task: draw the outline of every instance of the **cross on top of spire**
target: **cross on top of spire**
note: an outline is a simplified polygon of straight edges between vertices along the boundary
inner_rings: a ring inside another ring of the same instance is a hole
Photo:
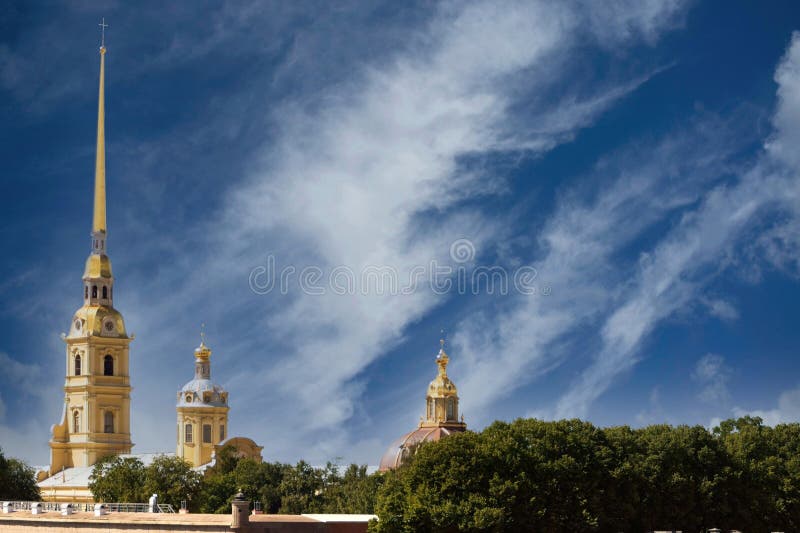
[[[104,40],[104,34],[105,30],[108,26],[105,22],[105,20],[103,16],[101,23],[97,25],[101,27],[101,49],[105,49]]]

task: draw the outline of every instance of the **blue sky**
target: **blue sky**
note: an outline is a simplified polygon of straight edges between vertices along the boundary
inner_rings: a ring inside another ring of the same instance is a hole
[[[200,324],[205,322],[215,378],[231,393],[230,433],[255,438],[268,460],[351,461],[375,465],[387,445],[418,422],[443,327],[467,425],[477,430],[496,419],[581,417],[602,425],[663,423],[713,424],[717,420],[752,412],[772,423],[800,418],[800,330],[800,151],[800,10],[793,2],[747,3],[620,0],[575,2],[281,2],[7,3],[0,10],[1,209],[4,256],[0,269],[0,447],[37,465],[48,462],[49,425],[58,422],[63,400],[64,348],[59,336],[82,299],[80,275],[89,251],[100,17],[107,20],[106,110],[109,252],[114,265],[116,303],[136,337],[130,349],[135,452],[174,450],[175,392],[191,377]],[[490,268],[510,277],[510,291],[440,289],[440,284]],[[364,273],[376,270],[418,283],[403,293],[362,284]],[[261,290],[264,271],[294,273],[285,289]],[[356,281],[353,291],[336,291],[337,272]],[[320,280],[302,287],[299,272],[319,268]],[[452,273],[433,277],[432,261]],[[512,276],[530,272],[521,289]]]

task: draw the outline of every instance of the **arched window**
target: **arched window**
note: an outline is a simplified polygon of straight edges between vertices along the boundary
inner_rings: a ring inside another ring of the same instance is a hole
[[[112,355],[106,355],[104,358],[104,376],[114,376],[114,361]]]
[[[209,424],[204,424],[202,430],[202,438],[204,443],[211,443],[212,441],[212,426]]]
[[[104,433],[114,433],[114,417],[113,412],[109,411],[104,411]]]
[[[428,418],[431,420],[435,419],[435,403],[433,399],[429,400],[429,414]]]
[[[454,411],[454,400],[450,397],[447,401],[447,420],[451,420],[455,418]]]
[[[108,288],[105,286],[103,286],[102,289],[102,295],[103,299],[107,299],[108,297]]]
[[[97,298],[97,286],[95,285],[93,286],[92,287],[92,298]]]
[[[79,433],[80,431],[80,415],[78,411],[77,410],[73,412],[73,433]]]
[[[75,357],[74,364],[74,372],[75,376],[80,376],[81,374],[81,359],[80,355],[76,355]]]
[[[85,289],[85,299],[88,299],[88,286],[86,286]]]
[[[192,426],[190,423],[186,423],[184,428],[185,432],[184,437],[184,441],[187,443],[192,443],[193,441]]]
[[[223,441],[225,438],[225,425],[220,425],[220,441]]]

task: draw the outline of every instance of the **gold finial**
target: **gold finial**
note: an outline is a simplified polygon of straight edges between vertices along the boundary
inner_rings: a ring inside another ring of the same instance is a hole
[[[95,181],[94,200],[93,224],[92,233],[106,233],[106,194],[105,171],[105,147],[104,124],[104,58],[106,50],[104,43],[104,31],[107,26],[104,21],[100,24],[102,31],[100,53],[101,59],[100,66],[98,111]]]
[[[205,323],[202,323],[200,332],[201,342],[199,346],[195,350],[195,356],[198,358],[207,360],[211,356],[211,351],[205,343],[206,338],[205,333]]]
[[[447,376],[446,372],[446,368],[449,361],[449,358],[447,354],[444,349],[445,341],[445,333],[444,329],[441,330],[442,336],[440,339],[440,350],[437,355],[436,360],[439,370],[439,375],[445,377]]]

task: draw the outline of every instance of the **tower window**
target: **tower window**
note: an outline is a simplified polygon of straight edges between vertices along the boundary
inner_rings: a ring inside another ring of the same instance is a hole
[[[435,420],[435,404],[433,399],[429,400],[429,414],[428,418],[431,420]]]
[[[74,373],[77,377],[81,375],[81,359],[80,355],[76,355],[75,357],[74,364]]]
[[[88,286],[86,286],[85,289],[85,299],[88,299]]]
[[[106,355],[104,358],[104,376],[114,376],[114,363],[112,355]]]
[[[454,411],[454,400],[450,397],[447,401],[447,420],[452,420],[455,418]]]
[[[108,288],[105,286],[103,286],[102,291],[102,295],[103,299],[107,299],[108,297]]]
[[[184,433],[184,441],[187,443],[192,443],[193,441],[193,435],[192,426],[190,423],[186,423],[188,424],[185,424]]]
[[[212,441],[212,426],[209,424],[204,424],[203,427],[203,435],[202,435],[204,444],[205,443],[211,443]]]
[[[220,435],[220,441],[224,440],[225,438],[225,425],[223,424],[224,425],[220,425],[220,431],[219,429]]]
[[[92,298],[97,298],[97,286],[95,285],[93,286],[92,287]]]
[[[105,411],[104,416],[104,433],[114,433],[114,414],[110,411]]]
[[[79,433],[80,431],[80,415],[78,411],[74,411],[73,414],[73,433]]]

